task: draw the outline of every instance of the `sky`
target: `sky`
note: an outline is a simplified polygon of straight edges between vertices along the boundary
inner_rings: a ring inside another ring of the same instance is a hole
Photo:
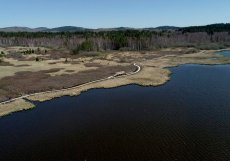
[[[0,27],[19,26],[25,26],[34,28],[37,27],[50,27],[48,28],[63,26],[74,26],[90,28],[124,27],[136,27],[134,28],[165,26],[164,25],[183,27],[186,26],[203,25],[215,23],[230,23],[230,0],[112,0],[114,1],[108,0],[0,0]]]

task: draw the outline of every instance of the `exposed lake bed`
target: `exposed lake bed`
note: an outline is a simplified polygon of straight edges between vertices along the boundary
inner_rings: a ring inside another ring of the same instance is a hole
[[[143,87],[135,85],[131,85],[110,89],[93,89],[83,93],[76,97],[69,97],[67,96],[40,103],[34,102],[37,107],[32,110],[18,113],[4,117],[0,119],[0,136],[1,140],[0,151],[0,155],[3,160],[98,160],[177,160],[230,160],[230,88],[229,84],[230,80],[230,65],[183,65],[171,69],[172,73],[170,81],[163,86],[155,87]]]

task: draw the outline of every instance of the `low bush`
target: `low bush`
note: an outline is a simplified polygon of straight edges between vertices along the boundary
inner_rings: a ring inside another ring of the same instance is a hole
[[[94,48],[93,42],[89,40],[84,41],[81,45],[80,45],[72,50],[72,54],[74,55],[79,54],[80,51],[85,51],[90,52],[91,51],[95,51]]]
[[[189,49],[185,51],[185,54],[188,54],[197,53],[201,50],[193,48],[191,49]]]
[[[201,44],[196,46],[197,49],[204,50],[215,50],[227,48],[222,44],[212,43],[208,44]]]
[[[79,54],[79,48],[78,47],[73,49],[72,50],[72,54],[75,55]]]

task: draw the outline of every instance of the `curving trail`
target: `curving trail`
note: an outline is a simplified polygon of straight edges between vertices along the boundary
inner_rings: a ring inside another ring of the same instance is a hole
[[[9,103],[17,100],[26,98],[28,97],[37,95],[50,93],[55,92],[60,92],[69,90],[77,88],[91,84],[98,82],[99,82],[111,79],[119,78],[132,75],[139,73],[141,69],[141,67],[135,63],[133,65],[137,67],[137,70],[133,72],[127,73],[125,75],[117,76],[109,76],[109,77],[97,80],[96,80],[86,83],[72,87],[62,89],[58,90],[53,90],[42,92],[35,93],[22,96],[15,98],[2,102],[0,102],[0,105]]]

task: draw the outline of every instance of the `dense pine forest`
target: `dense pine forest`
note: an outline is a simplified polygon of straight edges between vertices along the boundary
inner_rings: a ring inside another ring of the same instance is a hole
[[[187,32],[205,32],[209,33],[220,32],[230,32],[230,24],[214,24],[210,25],[202,26],[197,26],[187,27],[179,29],[180,31]]]
[[[139,30],[130,29],[119,31],[95,31],[73,32],[0,32],[0,46],[41,46],[55,48],[65,48],[70,49],[74,51],[74,53],[78,53],[78,51],[93,51],[116,50],[132,50],[136,51],[145,50],[153,50],[162,48],[173,47],[192,47],[200,49],[219,49],[223,48],[230,47],[230,24],[213,24],[215,25],[200,26],[181,28],[173,30],[159,30],[137,29]]]

